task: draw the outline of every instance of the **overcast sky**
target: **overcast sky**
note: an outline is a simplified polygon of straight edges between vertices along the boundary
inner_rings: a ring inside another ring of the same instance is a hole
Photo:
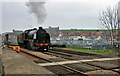
[[[65,0],[61,2],[58,2],[61,0],[59,0],[56,2],[55,0],[51,1],[47,1],[44,6],[45,6],[47,12],[47,16],[43,24],[41,25],[40,26],[37,22],[37,19],[35,15],[28,12],[29,10],[27,6],[24,4],[27,2],[11,2],[6,0],[6,2],[4,2],[0,3],[0,10],[3,12],[0,12],[0,21],[3,21],[1,22],[0,23],[0,28],[2,28],[2,31],[1,29],[0,33],[3,32],[12,31],[14,29],[20,30],[24,30],[28,28],[43,26],[45,29],[45,27],[54,26],[59,26],[61,30],[62,29],[68,29],[72,28],[73,29],[95,29],[99,28],[100,30],[100,24],[98,19],[99,15],[99,11],[106,9],[107,6],[112,6],[118,3],[120,1],[118,0],[78,0],[80,1],[74,0],[73,2],[73,0],[65,2]]]

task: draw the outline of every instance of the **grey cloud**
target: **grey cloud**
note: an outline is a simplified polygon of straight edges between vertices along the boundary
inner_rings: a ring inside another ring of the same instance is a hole
[[[72,27],[79,28],[86,28],[87,25],[89,28],[98,28],[97,19],[98,13],[98,9],[95,7],[89,5],[85,5],[80,3],[52,3],[49,5],[47,5],[51,7],[47,7],[46,5],[47,12],[49,12],[48,15],[47,19],[45,24],[49,24],[48,23],[52,25],[62,25],[59,27],[65,28],[63,27],[70,28],[74,28]],[[55,6],[57,7],[54,7]],[[57,10],[54,10],[55,9]],[[63,25],[65,26],[62,26]]]
[[[47,2],[46,4],[45,2],[45,7],[47,12],[47,16],[45,22],[43,23],[43,27],[48,27],[50,25],[54,26],[58,26],[59,24],[60,28],[66,29],[69,28],[98,28],[100,24],[98,24],[98,22],[99,10],[103,9],[103,7],[100,3],[100,5],[94,5],[87,3],[81,3],[77,2],[79,3],[73,2],[75,3],[67,2],[69,3],[63,2]],[[3,32],[8,31],[12,31],[13,29],[17,29],[22,30],[32,27],[39,27],[39,24],[37,24],[37,20],[35,16],[33,15],[35,14],[30,14],[28,11],[28,7],[24,5],[26,4],[22,2],[21,3],[19,2],[20,3],[14,2],[5,2],[7,3],[3,3],[2,7],[3,9],[2,11],[3,15],[2,13],[3,19],[2,17],[3,22],[2,26]],[[104,8],[106,8],[105,6]]]

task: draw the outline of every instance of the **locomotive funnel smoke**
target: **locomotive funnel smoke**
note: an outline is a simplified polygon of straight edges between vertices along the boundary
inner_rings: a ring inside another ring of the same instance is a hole
[[[45,4],[45,2],[38,2],[39,0],[37,0],[37,1],[36,0],[29,0],[29,2],[26,3],[26,6],[28,6],[30,10],[30,13],[34,13],[36,16],[37,17],[38,24],[42,24],[46,18],[47,15],[44,5]],[[34,1],[34,2],[33,2]],[[36,2],[35,2],[36,1]]]

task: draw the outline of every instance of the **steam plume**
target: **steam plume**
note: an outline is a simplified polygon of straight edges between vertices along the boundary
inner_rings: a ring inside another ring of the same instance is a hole
[[[47,14],[44,6],[45,2],[40,2],[39,0],[35,1],[37,0],[28,0],[30,1],[26,3],[26,7],[27,5],[30,9],[30,13],[34,13],[36,15],[38,23],[41,24],[43,23],[46,18]],[[34,2],[33,3],[33,1],[34,1]],[[39,2],[38,3],[38,1],[39,1]]]

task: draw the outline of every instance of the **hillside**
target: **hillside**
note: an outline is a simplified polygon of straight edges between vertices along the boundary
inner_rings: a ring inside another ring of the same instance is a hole
[[[105,31],[103,30],[90,30],[84,29],[86,30],[81,29],[81,30],[72,29],[70,30],[59,30],[62,32],[94,32]]]

